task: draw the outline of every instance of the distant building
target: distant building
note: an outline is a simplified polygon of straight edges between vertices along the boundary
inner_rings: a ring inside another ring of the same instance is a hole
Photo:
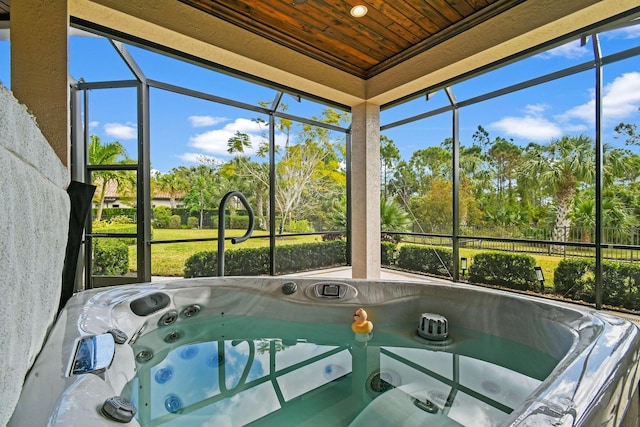
[[[127,195],[120,194],[116,181],[108,181],[105,196],[103,208],[135,208],[135,194]],[[164,206],[175,208],[183,208],[184,192],[172,194],[168,192],[157,189],[152,189],[151,207]],[[97,178],[94,184],[98,186],[96,190],[97,195],[100,190],[100,178]],[[98,208],[95,197],[94,198],[93,208]]]

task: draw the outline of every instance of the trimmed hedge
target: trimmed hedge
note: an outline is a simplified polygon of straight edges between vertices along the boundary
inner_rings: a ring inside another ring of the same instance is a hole
[[[346,264],[346,242],[336,241],[310,243],[306,244],[276,246],[276,270],[279,274],[295,272]],[[269,274],[269,248],[243,248],[225,251],[225,275],[234,276],[251,276]],[[208,277],[217,275],[217,251],[205,251],[194,254],[185,261],[184,277],[188,278],[195,277]]]
[[[535,291],[539,290],[540,285],[536,279],[534,268],[536,263],[534,258],[528,255],[520,254],[497,252],[485,252],[474,255],[472,264],[469,267],[469,281],[472,282],[493,285],[520,290],[530,290]]]
[[[276,271],[280,274],[289,273],[346,264],[346,242],[337,240],[328,242],[318,242],[295,245],[284,245],[276,247]]]
[[[640,265],[629,263],[609,261],[603,261],[602,266],[603,285],[602,294],[602,304],[636,310],[640,309]],[[566,297],[591,303],[595,303],[595,261],[591,259],[565,259],[561,260],[554,274],[554,286],[557,294]]]
[[[203,224],[200,224],[200,228],[216,228],[218,224],[217,221],[217,209],[208,209],[203,211]],[[183,208],[176,208],[172,210],[172,215],[181,215],[181,224],[188,224],[189,219],[188,218],[192,217],[196,218],[199,224],[200,218],[200,212],[198,211],[191,212],[189,209]]]
[[[102,220],[108,220],[115,216],[125,216],[129,218],[135,222],[137,217],[137,208],[103,208],[102,213]],[[98,209],[93,207],[92,212],[92,217],[95,218]]]
[[[129,269],[129,257],[127,245],[120,239],[100,239],[93,242],[93,260],[92,269],[94,275],[109,276],[122,276],[127,274]]]
[[[381,244],[381,265],[385,265],[389,266],[394,264],[393,253],[397,246],[397,244],[390,242],[383,241]]]
[[[227,214],[226,220],[227,224],[227,228],[237,229],[241,229],[245,230],[248,229],[249,223],[249,216],[235,215],[228,216]],[[218,227],[217,216],[215,217],[216,223],[215,221],[214,227]]]
[[[595,302],[595,293],[594,289],[595,283],[595,260],[591,259],[585,259],[573,258],[571,259],[562,259],[558,264],[554,272],[554,286],[556,294],[565,297],[575,300],[581,300],[591,302]]]
[[[442,276],[449,276],[453,268],[453,259],[452,250],[444,247],[409,245],[403,245],[400,249],[398,260],[398,265],[401,269],[419,272],[429,273]]]

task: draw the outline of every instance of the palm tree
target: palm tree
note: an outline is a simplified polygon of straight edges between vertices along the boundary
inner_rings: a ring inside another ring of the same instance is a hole
[[[112,165],[131,161],[127,156],[124,147],[117,141],[102,145],[99,137],[95,135],[90,135],[91,142],[88,147],[89,164],[94,165]],[[115,183],[116,191],[118,186],[123,180],[125,176],[121,171],[116,171],[102,170],[93,172],[93,184],[99,187],[95,200],[98,205],[96,220],[100,222],[103,209],[107,188],[110,183]]]
[[[223,165],[220,171],[221,175],[235,183],[235,187],[245,187],[240,190],[247,194],[251,193],[255,194],[255,215],[257,219],[257,228],[263,230],[268,229],[269,205],[264,203],[268,200],[269,176],[269,164],[264,162],[261,163],[251,160],[250,156],[244,154],[244,150],[252,147],[249,135],[238,131],[227,141],[227,151],[235,157]],[[258,150],[258,157],[263,157],[268,154],[268,145],[262,144]]]
[[[609,191],[604,196],[602,204],[603,219],[602,228],[606,230],[610,230],[605,238],[608,243],[617,243],[628,244],[628,241],[617,241],[617,235],[623,235],[630,236],[629,228],[633,226],[633,217],[630,211],[621,200],[617,199],[615,192]],[[595,228],[595,196],[594,191],[587,191],[582,195],[581,199],[576,202],[576,206],[571,215],[574,226],[581,228],[581,230],[577,230],[584,242],[591,242],[591,238]]]
[[[540,180],[539,185],[548,189],[555,202],[556,213],[552,237],[553,241],[565,241],[571,225],[571,213],[578,188],[582,183],[594,183],[596,170],[594,145],[590,137],[582,135],[576,137],[564,137],[551,141],[548,145],[535,147],[533,152],[528,155],[525,162],[520,170],[520,175],[529,176],[537,176]],[[555,245],[551,250],[562,251],[562,246]]]
[[[185,166],[181,166],[172,169],[169,173],[161,175],[157,180],[160,190],[167,192],[170,199],[170,207],[175,210],[176,206],[176,196],[184,195],[187,184],[187,178],[188,170]]]
[[[408,230],[411,224],[411,220],[407,212],[403,209],[401,205],[391,198],[382,198],[380,204],[380,215],[381,229],[382,231],[397,232],[404,232]]]

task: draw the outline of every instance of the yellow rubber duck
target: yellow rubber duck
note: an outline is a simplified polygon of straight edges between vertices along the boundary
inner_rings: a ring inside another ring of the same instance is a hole
[[[353,317],[354,321],[351,326],[354,333],[370,333],[373,329],[373,323],[367,320],[367,313],[363,308],[359,308],[356,312]]]

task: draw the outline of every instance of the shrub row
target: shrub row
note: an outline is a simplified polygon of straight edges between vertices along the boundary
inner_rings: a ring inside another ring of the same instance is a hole
[[[412,271],[428,273],[436,275],[449,277],[453,267],[453,259],[452,250],[444,247],[411,245],[403,245],[400,249],[397,262],[399,268]]]
[[[534,269],[536,262],[534,258],[525,254],[497,252],[488,251],[474,255],[468,273],[468,280],[473,283],[493,285],[511,289],[538,292],[540,285],[536,278]],[[602,304],[611,306],[635,310],[640,310],[640,264],[609,261],[604,260],[602,266],[603,283],[602,296]],[[554,290],[556,295],[595,304],[595,261],[591,259],[561,259],[554,273]],[[452,271],[452,252],[449,248],[412,245],[405,245],[400,248],[397,266],[405,270],[441,275],[449,275],[443,264]],[[383,241],[381,245],[382,265],[392,265],[394,245]]]
[[[514,253],[492,252],[484,252],[473,255],[473,261],[469,268],[469,279],[471,282],[487,284],[520,290],[539,290],[539,284],[536,279],[534,268],[536,262],[534,258],[528,255]]]
[[[319,242],[295,245],[285,245],[276,247],[276,270],[278,274],[290,273],[339,265],[344,265],[346,261],[346,242],[338,240],[324,242]],[[269,247],[262,248],[244,248],[225,251],[225,275],[234,276],[251,276],[269,274]],[[205,251],[194,254],[185,261],[184,277],[208,277],[217,275],[217,251]]]
[[[152,209],[152,225],[156,228],[168,228],[172,229],[187,228],[198,228],[200,219],[198,212],[192,212],[185,208],[171,208],[167,206],[158,206]],[[110,221],[115,217],[119,217],[128,218],[130,223],[135,223],[137,218],[137,208],[104,208],[102,214],[102,220]],[[225,220],[225,227],[235,229],[248,229],[249,218],[246,212],[240,211],[239,213],[231,215],[228,211]],[[295,220],[291,221],[287,221],[285,227],[287,232],[299,233],[312,232],[314,227],[307,220]],[[218,209],[208,209],[203,212],[203,228],[218,228]],[[281,218],[277,217],[275,222],[279,224]],[[93,215],[95,217],[97,211],[95,208]]]
[[[116,216],[121,216],[128,217],[131,221],[135,222],[137,215],[137,208],[103,208],[102,215],[102,220],[108,220]],[[97,213],[98,208],[93,208],[93,217],[95,217]]]
[[[602,294],[602,304],[636,310],[640,309],[640,265],[635,264],[610,261],[602,261],[602,279],[603,283]],[[591,259],[565,259],[561,260],[554,274],[554,285],[556,294],[573,299],[591,303],[595,303],[595,261]]]
[[[469,281],[476,283],[480,283],[520,290],[538,290],[539,285],[536,279],[534,270],[535,259],[529,255],[498,252],[485,252],[474,255],[469,271]],[[412,245],[403,245],[400,249],[398,258],[396,262],[400,269],[449,277],[453,269],[453,253],[451,249],[443,247]],[[392,265],[393,253],[395,245],[384,242],[381,245],[381,260],[383,265]]]
[[[197,228],[200,221],[199,213],[195,213],[183,208],[177,208],[173,209],[167,206],[158,206],[153,209],[153,226],[159,228],[168,228],[172,229],[187,228]],[[231,215],[227,213],[226,218],[226,228],[247,228],[249,219],[248,216],[235,214]],[[216,228],[218,225],[218,210],[205,210],[203,213],[203,227],[208,228]]]

